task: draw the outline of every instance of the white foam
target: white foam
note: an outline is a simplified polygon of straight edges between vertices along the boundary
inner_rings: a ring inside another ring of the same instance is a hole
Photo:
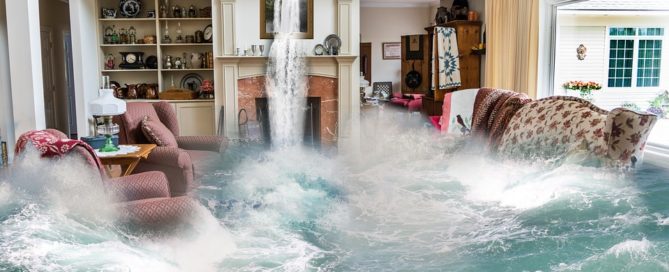
[[[606,251],[606,253],[616,256],[617,258],[623,255],[628,255],[634,258],[638,258],[646,256],[649,250],[653,248],[653,244],[644,237],[640,240],[626,240],[613,246]]]

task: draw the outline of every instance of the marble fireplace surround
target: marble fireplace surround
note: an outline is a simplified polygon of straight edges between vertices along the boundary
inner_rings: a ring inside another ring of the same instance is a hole
[[[338,113],[337,81],[333,78],[318,76],[308,76],[308,97],[320,97],[320,134],[321,143],[325,145],[332,145],[336,143],[336,137]],[[255,98],[267,96],[265,89],[265,76],[258,76],[249,78],[239,79],[238,84],[239,91],[238,98],[238,108],[246,110],[249,121],[257,121]]]
[[[321,97],[321,141],[325,146],[337,143],[340,138],[347,137],[349,123],[354,112],[354,96],[359,92],[353,85],[353,66],[356,56],[308,56],[306,59],[307,73],[309,80],[309,89],[308,96]],[[246,109],[250,120],[255,120],[255,97],[265,97],[264,91],[267,57],[223,56],[216,59],[217,70],[222,72],[215,75],[216,82],[223,82],[223,86],[217,87],[215,100],[218,119],[218,112],[223,105],[224,132],[227,137],[236,138],[239,134],[237,120],[237,115],[241,109]]]

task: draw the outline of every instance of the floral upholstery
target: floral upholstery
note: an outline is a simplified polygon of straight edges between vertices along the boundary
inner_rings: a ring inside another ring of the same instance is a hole
[[[656,120],[654,115],[638,113],[623,109],[615,109],[611,112],[599,108],[585,100],[573,97],[550,97],[528,103],[515,113],[504,132],[498,149],[503,154],[515,157],[557,157],[579,149],[584,149],[597,157],[607,159],[607,164],[624,167],[632,166],[641,159],[645,142],[650,131]]]

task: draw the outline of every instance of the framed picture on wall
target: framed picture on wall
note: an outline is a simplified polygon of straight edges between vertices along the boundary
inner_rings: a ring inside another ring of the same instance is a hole
[[[401,43],[399,42],[385,42],[387,43],[382,43],[382,56],[384,60],[389,60],[400,59],[401,57]]]
[[[313,19],[313,0],[299,0],[299,10],[300,27],[299,32],[292,34],[292,38],[303,39],[313,39],[314,20]],[[274,28],[274,13],[276,0],[260,0],[260,39],[273,39],[275,31]]]

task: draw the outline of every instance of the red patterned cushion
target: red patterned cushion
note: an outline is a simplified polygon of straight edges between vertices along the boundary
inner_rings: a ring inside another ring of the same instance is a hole
[[[159,146],[172,147],[178,147],[176,139],[174,135],[167,127],[158,120],[155,120],[147,116],[145,116],[141,123],[141,128],[146,138],[153,143]]]

